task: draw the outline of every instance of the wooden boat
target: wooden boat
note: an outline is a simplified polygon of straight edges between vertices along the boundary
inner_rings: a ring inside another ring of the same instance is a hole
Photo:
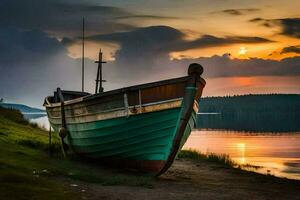
[[[95,94],[90,94],[81,92],[65,91],[57,90],[53,96],[46,97],[44,105],[51,125],[55,131],[60,131],[60,135],[65,146],[69,146],[72,151],[81,156],[99,160],[105,163],[113,163],[123,167],[136,169],[153,173],[157,175],[161,174],[169,168],[174,160],[178,152],[183,146],[195,124],[199,98],[200,98],[206,82],[200,76],[203,71],[202,67],[198,64],[194,63],[189,66],[188,72],[188,76],[139,85]]]

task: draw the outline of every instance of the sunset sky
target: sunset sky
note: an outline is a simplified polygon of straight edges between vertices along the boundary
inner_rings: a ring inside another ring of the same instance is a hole
[[[51,94],[57,87],[67,90],[81,90],[81,31],[82,17],[85,17],[86,25],[86,91],[94,92],[96,66],[93,61],[97,58],[100,47],[104,53],[104,58],[109,62],[104,67],[104,77],[107,81],[104,86],[106,90],[142,83],[177,77],[186,75],[187,67],[191,62],[197,62],[203,65],[205,71],[203,76],[207,81],[207,85],[204,91],[204,96],[217,96],[256,93],[300,93],[300,1],[294,0],[276,0],[272,1],[260,0],[246,0],[242,1],[234,0],[131,0],[127,1],[115,0],[28,0],[24,1],[12,0],[1,0],[0,5],[0,97],[9,102],[23,103],[34,106],[41,107],[44,97]]]

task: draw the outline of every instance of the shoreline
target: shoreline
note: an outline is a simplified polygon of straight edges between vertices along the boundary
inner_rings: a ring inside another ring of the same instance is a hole
[[[71,156],[65,159],[61,155],[58,135],[53,134],[52,142],[53,156],[49,158],[48,132],[43,130],[23,119],[21,114],[16,111],[0,110],[0,199],[18,200],[23,199],[65,199],[76,200],[83,199],[92,200],[96,199],[119,200],[141,199],[148,200],[152,199],[165,200],[188,199],[258,199],[300,199],[300,180],[293,180],[260,174],[232,167],[234,163],[226,156],[214,155],[206,156],[193,152],[182,151],[169,170],[164,174],[157,178],[138,173],[100,166],[94,162],[85,162],[81,159]]]
[[[66,183],[71,190],[81,194],[81,198],[93,200],[96,199],[120,200],[141,199],[147,200],[156,199],[160,200],[193,199],[205,199],[209,200],[218,199],[245,199],[249,200],[256,199],[295,199],[299,198],[300,190],[300,181],[276,177],[269,175],[264,175],[244,170],[221,165],[217,163],[208,162],[204,161],[200,162],[188,159],[178,158],[167,172],[158,178],[151,180],[151,184],[146,186],[107,185],[103,185],[95,183],[77,182],[70,182],[66,181]]]

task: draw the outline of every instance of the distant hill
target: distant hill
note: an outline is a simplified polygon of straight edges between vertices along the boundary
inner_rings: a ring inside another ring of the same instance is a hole
[[[300,111],[300,94],[260,94],[258,95],[243,95],[220,97],[209,97],[201,98],[200,103],[200,112],[219,112],[223,113],[242,112],[256,112],[254,113],[261,112],[291,112]]]
[[[294,94],[267,94],[265,95],[246,95],[222,97],[208,97],[200,99],[199,112],[204,114],[198,115],[197,122],[197,128],[220,129],[254,131],[279,132],[292,131],[300,131],[300,95]],[[207,115],[204,113],[220,113],[216,115]]]
[[[10,108],[18,110],[22,113],[45,113],[45,110],[37,108],[30,107],[22,104],[6,103],[0,103],[0,106],[6,108]]]

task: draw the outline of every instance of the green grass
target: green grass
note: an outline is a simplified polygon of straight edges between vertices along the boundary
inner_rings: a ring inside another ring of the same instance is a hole
[[[25,119],[23,115],[22,115],[20,111],[13,109],[8,108],[4,108],[0,106],[0,115],[5,118],[14,122],[18,122],[17,123],[26,125],[29,124],[28,120]]]
[[[257,169],[262,168],[264,167],[250,164],[239,164],[232,160],[229,156],[230,155],[222,154],[218,154],[212,153],[204,154],[200,152],[193,150],[183,150],[179,152],[178,157],[178,158],[189,159],[198,162],[210,162],[218,164],[221,166],[229,167],[231,168],[246,169],[250,170],[249,169],[259,170]]]
[[[81,196],[70,190],[65,180],[72,181],[80,181],[98,183],[104,185],[127,185],[148,187],[152,187],[153,178],[151,177],[127,174],[116,171],[111,169],[103,168],[96,164],[83,162],[74,157],[63,158],[60,149],[59,139],[56,132],[52,134],[52,144],[53,156],[49,157],[48,152],[49,148],[48,141],[48,132],[28,123],[18,111],[10,109],[0,108],[0,199],[80,199]]]
[[[229,156],[230,155],[222,154],[214,154],[216,153],[203,154],[197,151],[191,150],[183,150],[179,152],[178,157],[179,158],[192,159],[190,160],[197,161],[203,161],[216,163],[227,167],[236,167],[239,165],[233,161]]]

